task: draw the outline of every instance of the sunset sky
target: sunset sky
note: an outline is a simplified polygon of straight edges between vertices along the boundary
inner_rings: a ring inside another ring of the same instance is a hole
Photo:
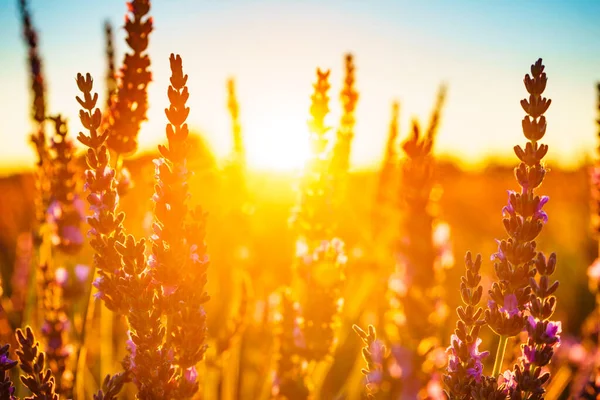
[[[600,79],[600,2],[484,1],[315,0],[155,0],[152,9],[155,25],[150,47],[154,80],[149,89],[151,110],[139,138],[145,150],[157,144],[164,136],[168,59],[170,52],[181,53],[189,80],[190,127],[202,132],[218,156],[225,157],[230,149],[230,125],[226,107],[226,78],[236,77],[243,125],[250,166],[259,169],[300,167],[308,145],[306,122],[315,67],[331,68],[332,124],[336,124],[339,114],[338,94],[343,77],[343,55],[349,51],[355,55],[357,87],[360,92],[352,160],[356,169],[377,166],[383,152],[392,100],[401,101],[402,135],[406,135],[412,115],[427,121],[440,82],[447,82],[449,89],[436,151],[474,165],[486,158],[508,156],[516,143],[523,143],[520,124],[523,114],[518,101],[526,95],[521,78],[538,56],[543,58],[549,78],[547,94],[553,101],[547,116],[549,125],[546,142],[550,145],[549,163],[572,167],[591,155],[596,143],[596,81]],[[96,79],[95,87],[103,101],[105,69],[103,23],[107,18],[120,29],[125,11],[124,0],[30,0],[34,24],[38,28],[51,112],[68,116],[74,134],[78,129],[75,76],[79,72],[90,72]],[[25,49],[15,0],[0,0],[0,169],[30,167],[35,155],[28,144],[30,98]],[[123,30],[117,30],[118,63],[125,49]]]

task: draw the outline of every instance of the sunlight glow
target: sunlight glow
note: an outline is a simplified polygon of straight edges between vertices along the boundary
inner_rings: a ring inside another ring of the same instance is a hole
[[[247,162],[251,168],[283,171],[298,170],[302,169],[309,155],[309,135],[305,119],[302,115],[295,115],[283,112],[274,112],[273,114],[257,116],[248,119],[247,129],[245,133],[247,140]]]

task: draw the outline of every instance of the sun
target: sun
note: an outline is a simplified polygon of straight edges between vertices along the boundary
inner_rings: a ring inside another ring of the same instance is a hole
[[[303,168],[310,154],[309,145],[309,134],[306,119],[306,115],[281,112],[277,112],[283,110],[273,110],[275,112],[248,118],[246,124],[245,135],[247,163],[249,167],[257,170],[280,171],[297,171]]]

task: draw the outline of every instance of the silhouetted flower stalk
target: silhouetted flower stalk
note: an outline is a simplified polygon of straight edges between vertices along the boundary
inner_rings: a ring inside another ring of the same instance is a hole
[[[337,329],[340,323],[339,317],[343,303],[341,291],[345,278],[344,274],[346,259],[343,249],[343,242],[338,239],[331,239],[334,228],[333,209],[332,203],[333,193],[329,128],[326,124],[325,119],[329,111],[328,83],[329,71],[317,70],[317,78],[311,100],[309,127],[311,148],[311,157],[307,162],[300,190],[299,203],[293,213],[292,221],[297,232],[294,292],[298,295],[298,300],[293,300],[298,313],[295,337],[302,338],[302,346],[298,340],[294,347],[284,347],[288,341],[282,341],[273,388],[274,393],[279,393],[280,386],[291,387],[302,387],[307,389],[297,393],[291,399],[310,399],[316,384],[310,380],[312,368],[317,363],[328,359],[337,345]],[[291,365],[299,365],[303,368],[294,368],[293,374],[278,369]],[[293,383],[281,384],[281,378],[292,376],[297,380]],[[291,358],[302,360],[294,363],[283,358]],[[289,331],[282,335],[290,335]]]
[[[271,390],[271,400],[305,400],[310,398],[313,387],[307,375],[308,364],[303,356],[306,348],[306,341],[301,326],[303,320],[301,316],[300,304],[294,300],[290,289],[284,289],[278,295],[279,309],[276,315],[276,363]]]
[[[460,290],[463,305],[457,308],[458,320],[455,331],[451,338],[451,344],[448,350],[448,360],[447,373],[444,377],[444,382],[447,388],[447,394],[450,399],[470,399],[475,388],[481,383],[483,375],[483,361],[490,353],[486,351],[480,353],[479,348],[481,341],[479,334],[481,327],[485,325],[483,309],[479,305],[482,297],[483,289],[481,285],[481,258],[479,254],[474,261],[471,254],[467,253],[465,259],[466,273],[461,279]]]
[[[19,0],[19,9],[21,16],[23,36],[28,48],[28,60],[32,98],[32,106],[31,115],[36,124],[35,132],[29,137],[37,153],[36,186],[38,193],[36,197],[36,212],[38,221],[42,224],[45,218],[45,214],[49,204],[49,183],[46,169],[48,168],[47,151],[47,140],[44,127],[46,116],[45,82],[42,69],[42,62],[39,54],[38,41],[38,35],[32,23],[32,19],[28,6],[27,0]]]
[[[590,168],[591,212],[591,221],[592,233],[595,239],[599,244],[599,254],[591,265],[587,269],[588,280],[590,289],[595,295],[596,302],[595,309],[588,319],[594,322],[595,329],[597,329],[598,321],[600,321],[600,145],[599,145],[594,163]],[[595,370],[590,374],[580,398],[596,399],[596,395],[600,395],[600,365],[596,356],[594,363]],[[597,85],[597,109],[600,115],[600,82]],[[596,351],[599,344],[597,336],[595,342]],[[596,121],[600,128],[600,118]],[[599,128],[597,135],[600,139],[600,129]]]
[[[166,346],[172,347],[178,393],[184,397],[191,397],[198,389],[195,365],[202,360],[206,349],[205,343],[207,330],[204,306],[209,298],[205,290],[208,261],[205,241],[206,215],[200,207],[189,213],[187,202],[189,196],[188,187],[187,150],[188,127],[185,121],[189,113],[186,103],[189,96],[186,84],[188,76],[183,74],[181,57],[172,55],[170,59],[172,75],[168,95],[171,105],[165,110],[169,123],[166,130],[168,146],[158,145],[162,158],[155,161],[157,182],[153,199],[155,203],[155,213],[154,234],[152,238],[152,254],[149,260],[152,276],[162,291],[163,305],[166,316]]]
[[[76,97],[83,110],[79,111],[81,121],[88,134],[79,133],[78,139],[87,149],[86,159],[88,167],[85,174],[86,178],[85,189],[89,192],[87,199],[93,214],[87,220],[91,228],[88,234],[91,238],[90,245],[94,250],[95,286],[99,291],[86,303],[85,320],[81,334],[81,344],[78,351],[76,372],[80,372],[85,368],[86,348],[86,335],[92,320],[93,300],[100,297],[110,310],[119,312],[128,317],[129,311],[127,290],[133,287],[132,280],[150,282],[149,274],[142,274],[143,266],[129,276],[122,265],[121,255],[117,249],[117,243],[125,243],[126,239],[122,223],[125,217],[125,213],[117,211],[119,198],[116,188],[115,171],[110,165],[110,157],[105,143],[108,137],[108,131],[100,132],[102,114],[96,106],[98,98],[96,93],[92,94],[93,81],[89,73],[85,77],[78,73],[77,84],[84,98]],[[75,380],[78,397],[84,396],[81,374],[76,374]],[[143,255],[143,243],[135,245],[132,238],[127,243]],[[148,297],[142,297],[149,292],[143,289],[140,298],[136,297],[136,302],[131,305],[135,306]],[[132,272],[132,266],[126,271]],[[140,286],[145,288],[143,284],[138,282]],[[142,257],[141,264],[145,261]]]
[[[19,4],[23,25],[23,34],[28,46],[28,56],[31,78],[31,87],[33,95],[32,108],[32,115],[36,125],[36,132],[30,137],[37,153],[36,185],[38,192],[36,199],[36,211],[38,222],[38,252],[37,267],[38,281],[43,284],[39,289],[31,273],[27,305],[24,315],[24,323],[30,323],[32,318],[32,309],[34,293],[37,287],[38,304],[43,317],[42,333],[44,337],[50,368],[57,375],[58,383],[57,392],[68,396],[70,392],[70,372],[66,362],[69,352],[67,333],[68,327],[68,320],[63,308],[62,289],[53,282],[47,282],[47,278],[53,274],[53,249],[69,254],[75,254],[83,245],[83,237],[79,228],[83,217],[82,203],[75,193],[74,164],[72,159],[74,151],[73,143],[68,139],[66,123],[60,116],[49,118],[54,122],[55,132],[49,145],[45,131],[46,112],[45,89],[41,59],[39,54],[37,33],[32,24],[31,17],[26,0],[20,0]]]
[[[308,123],[310,135],[311,157],[307,162],[301,184],[300,191],[299,203],[294,212],[292,221],[299,237],[299,242],[303,242],[309,249],[317,247],[321,241],[330,239],[334,228],[332,196],[333,191],[331,174],[329,169],[331,161],[330,150],[330,128],[326,124],[325,119],[329,111],[329,97],[327,93],[330,88],[328,80],[330,72],[317,69],[317,81],[314,85],[314,92],[311,97],[311,103],[310,112],[311,118]]]
[[[591,167],[590,174],[592,211],[591,222],[593,232],[596,240],[600,241],[600,142],[597,149],[596,159],[593,166]],[[599,113],[599,116],[597,120],[598,127],[600,128],[600,83],[597,83],[597,109]],[[600,140],[600,130],[599,128],[597,136]]]
[[[148,107],[147,90],[147,85],[151,82],[150,59],[147,52],[149,36],[153,28],[152,18],[148,16],[150,9],[150,0],[132,0],[127,3],[129,12],[125,19],[126,41],[132,52],[126,53],[120,75],[120,80],[117,91],[117,96],[113,99],[110,116],[109,136],[107,142],[108,147],[118,155],[117,162],[120,155],[127,155],[136,151],[138,145],[137,138],[142,122],[146,120],[146,115]]]
[[[151,395],[146,386],[148,381],[153,381],[150,369],[154,366],[159,375],[158,379],[170,376],[164,372],[166,362],[163,357],[154,353],[161,350],[153,348],[153,344],[162,342],[165,333],[159,329],[160,316],[153,312],[154,298],[154,290],[151,284],[151,277],[145,267],[144,241],[137,242],[130,236],[126,238],[122,224],[125,214],[117,211],[118,199],[115,177],[115,170],[110,167],[108,150],[104,144],[108,136],[107,132],[99,133],[101,118],[100,110],[96,108],[97,94],[92,95],[92,80],[89,74],[85,77],[78,75],[77,81],[79,88],[83,93],[83,99],[77,98],[84,110],[79,113],[83,125],[89,132],[88,137],[81,133],[78,138],[88,149],[87,156],[86,187],[89,192],[88,199],[93,215],[87,219],[91,227],[90,234],[93,240],[89,241],[95,252],[93,261],[99,275],[93,285],[99,290],[94,296],[103,300],[109,309],[127,316],[131,327],[143,325],[144,334],[141,339],[135,334],[131,337],[144,344],[132,342],[142,349],[131,353],[124,362],[129,372],[135,368],[137,356],[145,358],[136,381],[140,390],[140,395]],[[83,339],[82,349],[85,345],[85,330],[82,334]],[[78,357],[80,362],[86,358],[80,353]],[[162,385],[158,384],[156,389],[160,390]],[[84,330],[89,325],[85,323]]]
[[[356,325],[352,327],[363,342],[364,346],[362,350],[362,355],[367,365],[361,372],[366,378],[366,388],[367,398],[372,399],[380,398],[381,393],[381,386],[384,375],[384,365],[386,353],[386,349],[382,341],[377,339],[375,328],[370,324],[368,328],[368,332],[366,332]]]
[[[121,254],[117,251],[116,243],[125,243],[125,235],[122,223],[126,214],[117,211],[118,202],[119,198],[115,186],[115,170],[109,166],[109,155],[105,142],[108,137],[108,132],[99,133],[101,118],[101,112],[96,107],[98,97],[96,93],[91,93],[93,82],[91,76],[78,74],[77,79],[78,88],[83,93],[83,99],[77,96],[77,100],[81,106],[80,117],[82,124],[89,134],[79,133],[78,139],[84,146],[88,147],[86,158],[88,165],[85,188],[89,193],[87,197],[92,215],[87,220],[92,229],[88,233],[91,237],[90,244],[95,251],[94,258],[94,264],[98,271],[99,277],[93,284],[98,290],[97,297],[102,299],[110,310],[126,313],[128,308],[124,300],[125,295],[118,287],[118,282],[124,273],[121,269]]]
[[[71,393],[72,387],[72,379],[73,375],[69,363],[72,347],[69,343],[69,339],[68,335],[70,327],[70,323],[65,308],[63,296],[63,290],[61,286],[57,281],[55,275],[55,270],[47,264],[40,265],[39,272],[39,287],[38,292],[41,296],[43,315],[43,323],[41,327],[41,332],[45,340],[45,352],[47,365],[56,381],[55,386],[56,393],[64,396],[68,398],[72,397]]]
[[[397,151],[398,143],[397,143],[399,132],[399,102],[393,102],[392,107],[392,115],[389,127],[385,151],[379,174],[375,202],[373,209],[373,232],[376,237],[380,234],[388,218],[391,209],[396,209],[396,197],[397,189],[395,183],[398,170],[399,160]]]
[[[105,45],[106,65],[107,69],[106,76],[106,112],[109,113],[114,97],[117,92],[118,86],[115,62],[114,34],[112,25],[109,21],[105,21]]]
[[[441,116],[441,112],[443,108],[445,101],[447,92],[447,88],[445,84],[441,84],[438,90],[437,99],[431,114],[426,135],[431,141],[435,141],[439,127],[439,123]]]
[[[83,245],[84,240],[80,227],[84,216],[83,203],[76,194],[76,181],[74,177],[76,170],[73,158],[75,149],[68,135],[66,123],[60,116],[50,118],[54,124],[55,132],[48,144],[43,142],[45,164],[42,176],[38,174],[38,179],[42,179],[47,187],[44,195],[47,206],[44,222],[40,228],[41,240],[39,249],[38,276],[39,286],[37,292],[39,308],[42,314],[43,322],[41,329],[44,340],[48,363],[57,380],[57,393],[69,397],[71,385],[71,372],[67,363],[70,353],[68,336],[69,322],[64,309],[62,288],[55,282],[53,258],[57,251],[70,255],[77,253]],[[29,323],[28,316],[25,323]]]
[[[475,310],[475,304],[481,297],[481,291],[479,271],[480,257],[473,264],[468,253],[467,258],[467,278],[461,283],[461,294],[466,307],[458,308],[459,320],[451,345],[448,349],[449,359],[445,381],[450,399],[465,399],[542,399],[545,394],[544,385],[550,380],[550,374],[547,370],[555,348],[560,343],[561,323],[550,320],[556,307],[556,299],[553,295],[559,285],[550,278],[555,269],[557,257],[552,253],[548,259],[540,252],[536,251],[536,238],[549,218],[542,208],[548,200],[548,196],[540,196],[535,192],[544,179],[547,170],[541,162],[549,147],[539,143],[546,131],[546,121],[544,115],[551,101],[541,96],[546,86],[547,80],[541,58],[531,66],[531,75],[526,74],[524,82],[530,98],[520,101],[526,113],[522,123],[523,132],[528,141],[525,147],[515,146],[514,151],[521,162],[515,169],[515,177],[521,188],[521,192],[509,191],[508,205],[503,208],[503,223],[509,238],[498,241],[498,252],[492,255],[497,279],[489,292],[490,297],[485,314],[485,322],[500,338],[493,370],[491,376],[483,376],[481,360],[485,353],[479,353],[476,336],[482,323],[480,309]],[[526,342],[521,345],[522,354],[512,370],[501,372],[507,339],[524,331],[527,333]],[[475,334],[470,326],[475,326]]]
[[[19,366],[23,374],[21,377],[22,382],[31,392],[33,396],[26,399],[37,399],[58,400],[59,398],[55,391],[55,381],[50,369],[46,369],[45,362],[46,357],[44,352],[39,350],[40,344],[36,340],[31,328],[27,327],[24,332],[19,328],[16,333],[19,347],[16,353],[19,360]]]
[[[447,309],[443,297],[444,269],[451,266],[442,261],[443,249],[448,246],[447,237],[440,241],[436,239],[434,228],[438,222],[434,209],[436,205],[433,196],[434,182],[434,159],[432,153],[433,135],[422,134],[417,122],[413,120],[412,133],[402,146],[407,157],[402,166],[402,183],[400,201],[402,211],[401,226],[401,236],[398,246],[398,264],[392,278],[401,281],[408,290],[397,291],[392,284],[392,298],[399,309],[390,308],[390,314],[398,331],[399,345],[409,356],[410,362],[404,361],[405,365],[402,380],[402,390],[403,397],[417,398],[433,378],[439,380],[437,362],[426,362],[428,357],[439,353],[441,342],[441,329],[447,316]],[[426,132],[432,132],[436,129],[430,126]]]
[[[46,117],[45,86],[42,70],[42,64],[38,48],[38,36],[32,22],[27,0],[19,0],[19,9],[21,16],[23,27],[23,36],[28,45],[28,57],[31,82],[31,88],[33,93],[32,112],[33,119],[40,125],[44,122]],[[43,136],[43,131],[39,133]]]
[[[94,400],[117,400],[118,396],[124,385],[128,381],[128,377],[125,372],[121,372],[111,376],[107,375],[104,380],[101,388],[93,397]]]
[[[305,356],[308,361],[323,361],[336,348],[336,331],[343,302],[341,290],[345,277],[344,273],[346,261],[343,242],[338,239],[330,239],[334,229],[334,222],[332,218],[332,176],[330,168],[331,159],[328,133],[330,128],[326,124],[325,119],[329,111],[327,92],[330,88],[328,81],[329,71],[323,72],[317,69],[317,80],[311,100],[309,128],[311,133],[312,157],[307,163],[301,197],[300,211],[300,233],[297,244],[296,274],[304,291],[301,305],[303,321],[301,326],[306,342],[306,352]]]
[[[515,169],[515,176],[521,188],[521,193],[510,191],[508,205],[503,208],[503,224],[510,238],[500,241],[498,252],[492,256],[498,281],[492,285],[486,317],[487,324],[501,337],[492,377],[496,378],[500,372],[507,338],[518,334],[525,327],[529,336],[527,344],[523,346],[523,358],[515,370],[517,384],[516,393],[523,398],[541,396],[545,390],[541,387],[549,378],[549,374],[541,373],[544,366],[550,362],[553,346],[559,342],[560,324],[550,321],[556,305],[556,298],[552,296],[559,282],[552,283],[549,277],[554,271],[556,259],[554,253],[547,261],[541,252],[537,252],[535,240],[548,218],[542,208],[548,200],[547,196],[539,196],[534,191],[541,185],[547,170],[541,162],[549,147],[539,143],[546,131],[546,120],[544,115],[551,101],[541,96],[548,81],[540,58],[531,68],[531,77],[528,73],[523,80],[530,97],[521,101],[521,105],[527,114],[522,123],[524,136],[529,140],[524,149],[520,146],[515,146],[514,150],[521,163]],[[534,278],[539,274],[539,281]]]
[[[6,344],[0,348],[0,398],[10,400],[16,400],[16,397],[14,395],[15,391],[15,387],[10,377],[10,372],[19,362],[10,359],[10,345]]]
[[[248,217],[251,210],[251,206],[249,200],[247,186],[247,168],[246,153],[240,118],[240,112],[239,103],[236,94],[235,80],[232,78],[227,81],[228,98],[227,105],[231,119],[232,139],[233,145],[231,162],[228,169],[229,182],[232,193],[233,209],[232,216],[238,228],[236,230],[240,235],[238,243],[234,244],[238,247],[236,254],[243,251],[242,249],[248,250],[249,246],[249,225]],[[238,256],[235,262],[240,262],[242,257]]]
[[[239,103],[236,94],[235,81],[232,77],[227,81],[228,97],[228,108],[231,119],[232,127],[233,151],[233,161],[243,172],[246,167],[246,160],[245,149],[241,125],[239,117]]]
[[[312,252],[300,253],[297,268],[297,273],[303,285],[304,299],[301,303],[303,320],[300,326],[306,341],[305,356],[308,361],[323,361],[332,355],[337,345],[337,330],[341,324],[340,315],[344,302],[342,291],[345,279],[345,268],[347,260],[344,250],[344,243],[337,238],[330,241],[324,241]]]
[[[92,245],[96,251],[94,260],[100,276],[94,283],[99,291],[97,295],[110,309],[126,316],[129,324],[128,354],[123,364],[138,387],[138,398],[190,398],[198,389],[196,365],[203,357],[205,350],[206,318],[203,306],[208,299],[205,289],[208,260],[205,242],[205,213],[199,208],[188,212],[187,125],[185,121],[190,111],[185,104],[189,96],[186,84],[188,76],[183,74],[181,57],[172,55],[170,59],[172,74],[168,95],[171,105],[165,112],[170,123],[166,128],[168,146],[159,146],[161,158],[156,160],[155,211],[154,234],[151,238],[152,253],[146,262],[144,239],[138,242],[130,234],[125,240],[122,224],[125,214],[116,212],[118,197],[115,187],[115,172],[109,165],[108,151],[104,143],[108,135],[98,133],[101,121],[101,112],[96,108],[97,94],[92,95],[92,78],[78,74],[78,85],[83,94],[83,99],[77,98],[83,109],[80,114],[82,124],[89,131],[89,135],[80,134],[79,139],[88,149],[87,189],[91,192],[88,198],[94,215],[88,219],[91,226]]]
[[[341,202],[344,197],[346,175],[348,171],[350,163],[351,146],[354,135],[355,118],[354,114],[358,100],[359,95],[354,86],[355,82],[355,67],[352,54],[347,54],[345,58],[345,76],[342,90],[340,94],[340,98],[342,106],[342,114],[339,127],[337,131],[332,157],[332,171],[335,177],[334,184],[337,186],[336,195]]]
[[[402,177],[401,200],[405,215],[402,221],[401,238],[399,245],[399,250],[402,258],[406,259],[407,271],[406,281],[409,286],[415,284],[419,287],[425,289],[430,287],[436,282],[430,278],[435,277],[434,264],[435,251],[433,249],[433,222],[434,218],[428,211],[433,183],[433,157],[431,153],[433,143],[430,138],[421,134],[418,123],[413,121],[411,136],[403,143],[402,147],[407,157],[402,167]]]
[[[47,211],[47,221],[51,234],[51,241],[55,249],[67,254],[75,254],[82,248],[84,240],[81,228],[85,212],[83,202],[76,193],[76,182],[75,175],[77,171],[74,158],[75,149],[74,144],[68,135],[67,125],[64,119],[59,115],[51,118],[55,126],[55,131],[49,149],[50,173],[50,184],[51,202]]]
[[[592,212],[591,217],[591,224],[593,235],[599,245],[599,255],[588,269],[588,273],[590,288],[596,296],[596,307],[599,319],[600,321],[600,144],[598,145],[595,163],[590,169],[591,208]],[[597,85],[597,93],[598,97],[597,104],[597,108],[600,114],[600,82]],[[598,128],[600,128],[600,115],[597,121]],[[600,129],[597,135],[600,139]]]

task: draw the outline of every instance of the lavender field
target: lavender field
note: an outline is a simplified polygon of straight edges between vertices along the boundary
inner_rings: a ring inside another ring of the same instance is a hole
[[[530,4],[519,14],[516,2],[468,8],[439,1],[424,6],[378,0],[371,11],[360,2],[223,2],[116,0],[85,4],[71,1],[0,0],[0,34],[15,35],[0,45],[2,63],[8,65],[3,78],[0,173],[0,399],[404,400],[408,399],[600,399],[600,87],[596,59],[568,53],[589,51],[595,26],[577,2],[569,6]],[[396,39],[388,15],[409,11],[428,14],[427,34],[403,20],[415,33]],[[492,24],[481,37],[464,35],[477,25],[458,26],[473,12]],[[539,38],[510,42],[514,32],[526,32],[528,14]],[[470,47],[474,52],[464,59],[440,47]],[[402,48],[406,57],[379,58],[389,48]],[[559,40],[551,36],[554,28],[568,33]],[[445,23],[457,26],[443,39]],[[481,51],[479,39],[488,41],[489,53]],[[590,15],[600,7],[585,5]]]

